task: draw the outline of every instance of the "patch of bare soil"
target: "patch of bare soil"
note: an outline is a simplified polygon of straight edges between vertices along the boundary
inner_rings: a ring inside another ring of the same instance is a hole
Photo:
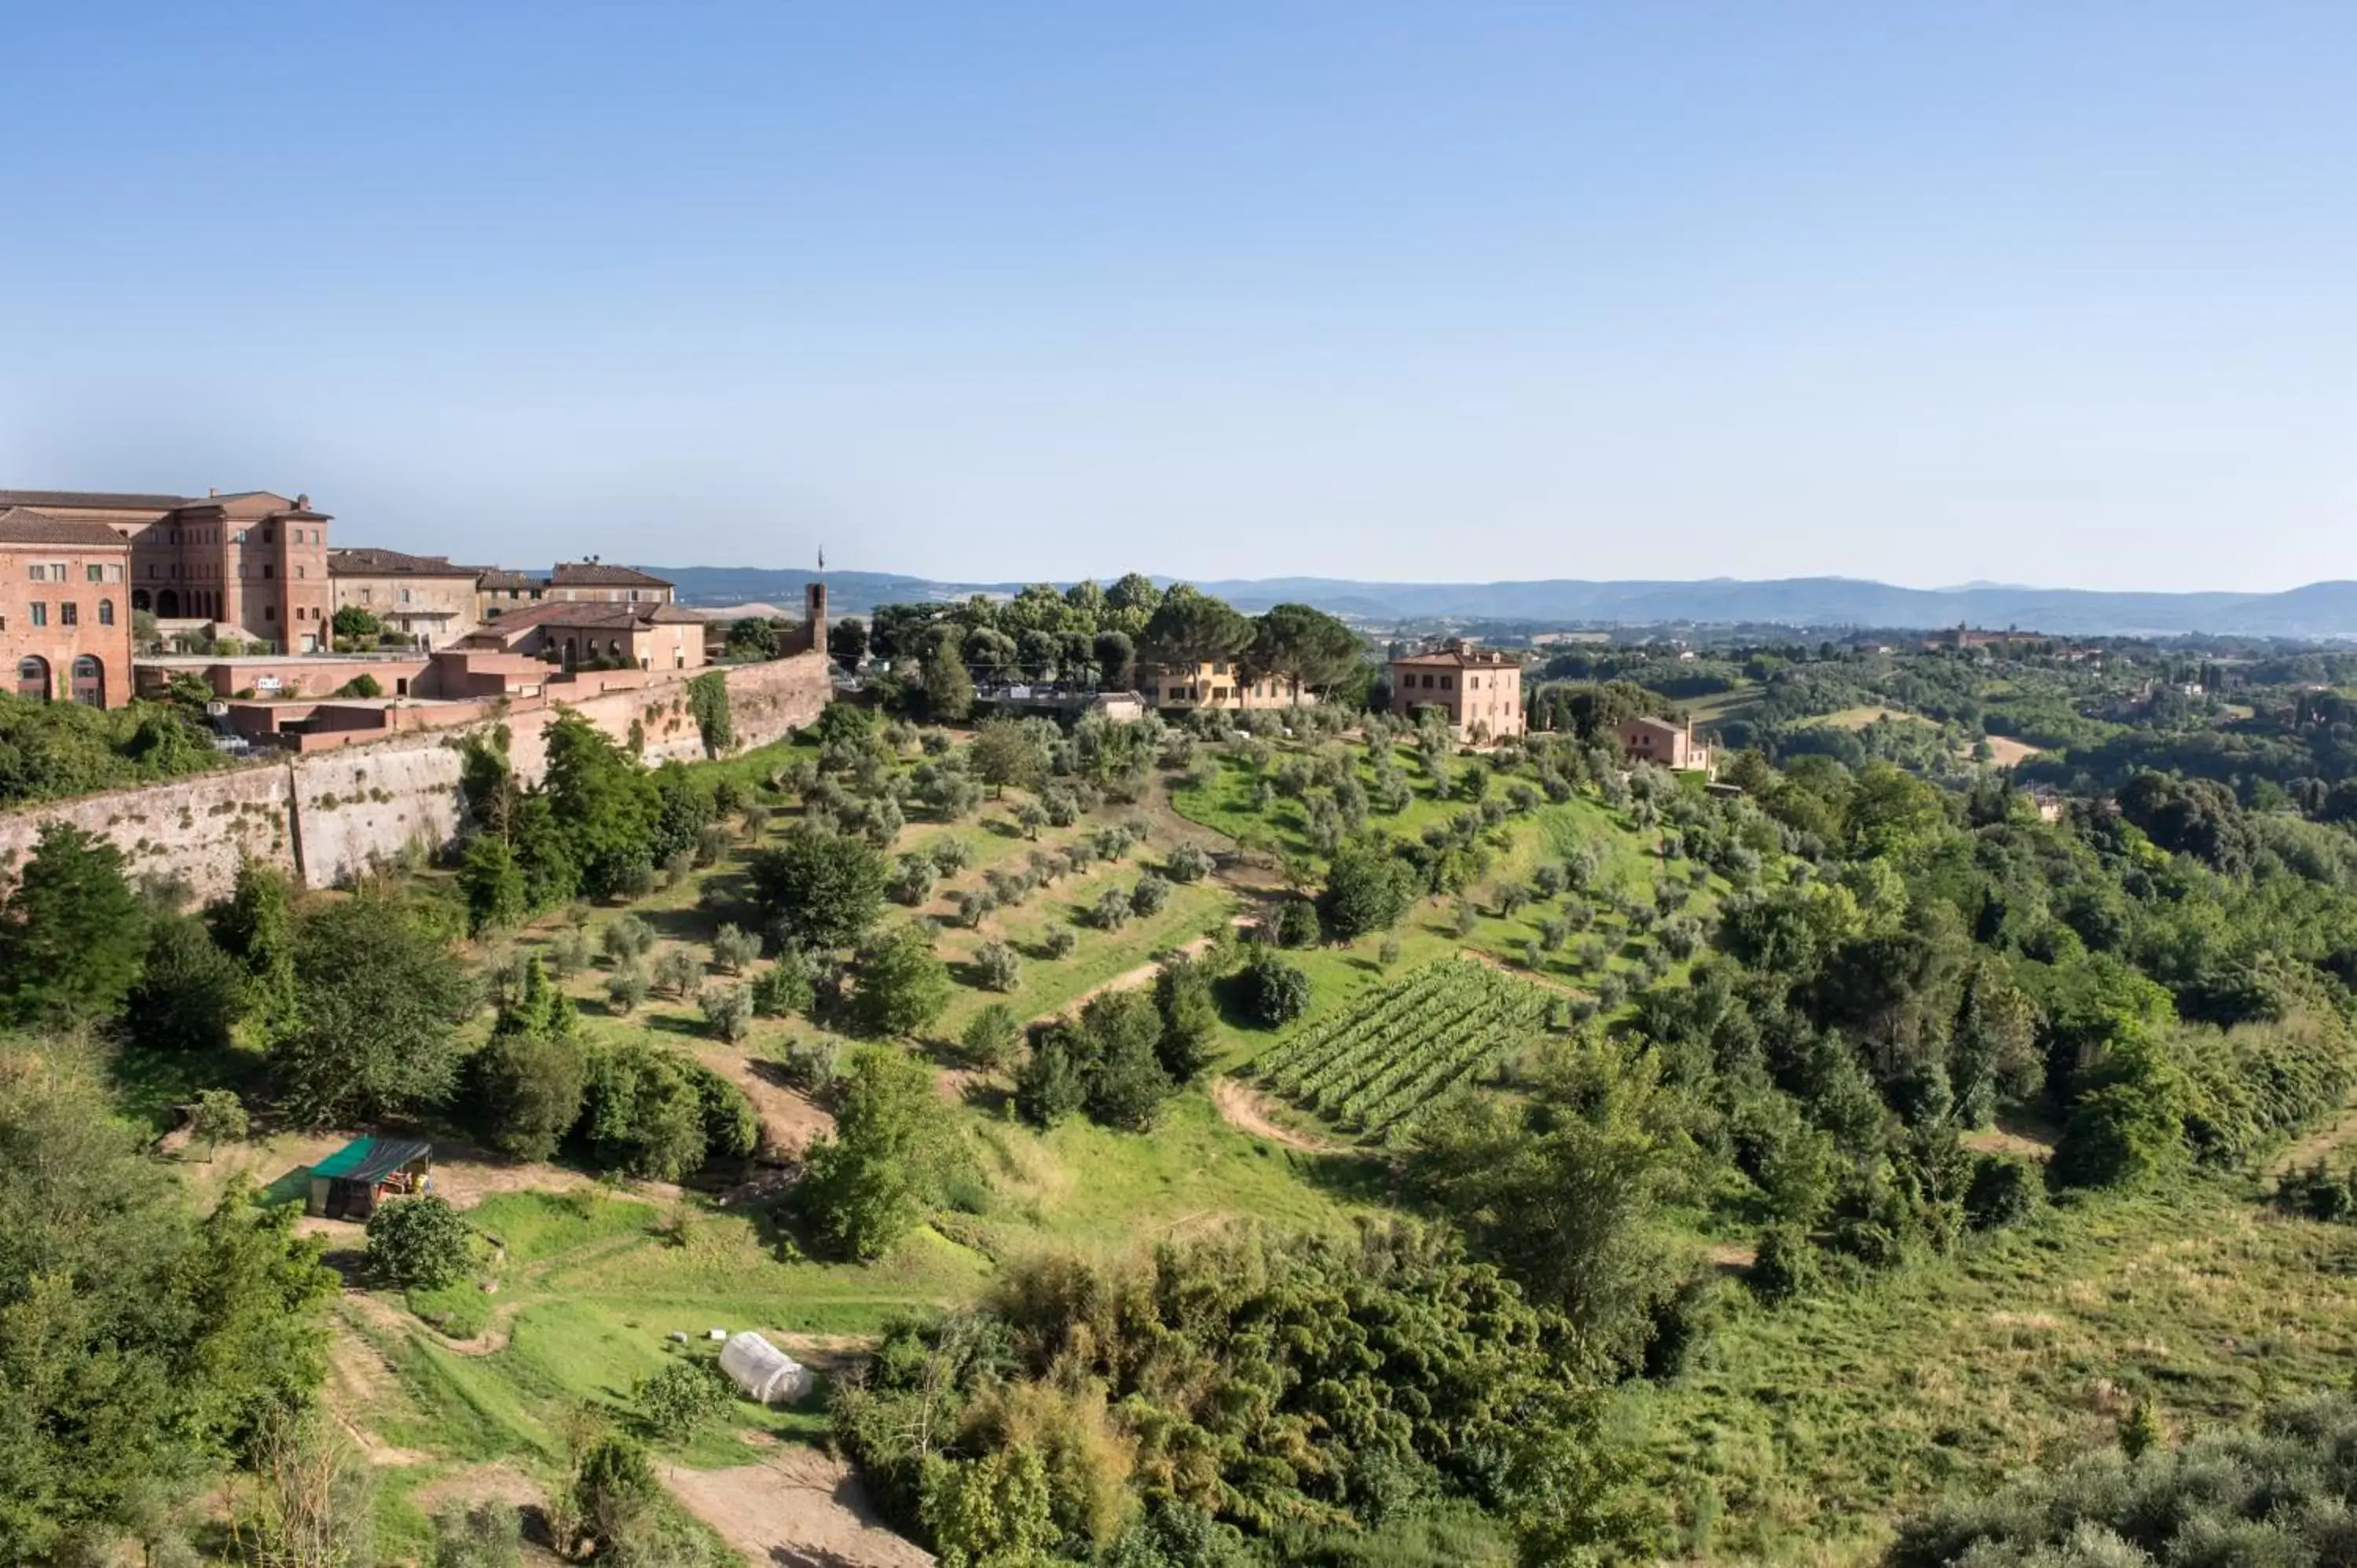
[[[1224,1121],[1240,1130],[1277,1144],[1307,1153],[1329,1155],[1350,1153],[1346,1147],[1286,1126],[1274,1120],[1267,1112],[1265,1097],[1251,1086],[1231,1078],[1217,1078],[1210,1083],[1210,1095]]]
[[[779,1568],[927,1568],[933,1557],[882,1524],[847,1464],[808,1448],[780,1446],[757,1464],[702,1471],[668,1464],[659,1466],[661,1478],[679,1502],[751,1563]]]
[[[810,1333],[769,1329],[764,1336],[794,1359],[831,1379],[851,1369],[868,1357],[877,1342],[875,1336]]]
[[[2018,740],[1991,735],[1986,738],[1993,761],[1999,766],[2013,767],[2029,758],[2041,754],[2042,748]]]
[[[751,1101],[761,1124],[763,1147],[771,1155],[782,1158],[799,1158],[818,1136],[833,1134],[834,1123],[831,1114],[786,1081],[783,1066],[771,1060],[748,1057],[738,1051],[715,1048],[697,1051],[701,1060],[741,1089]]]
[[[1962,1145],[1975,1152],[2009,1155],[2042,1163],[2052,1157],[2053,1144],[2050,1139],[2033,1135],[2027,1130],[2008,1128],[2001,1123],[1968,1131],[1959,1139]]]
[[[1704,1249],[1704,1259],[1714,1267],[1730,1273],[1747,1271],[1757,1262],[1757,1246],[1751,1243],[1729,1242],[1713,1242]]]

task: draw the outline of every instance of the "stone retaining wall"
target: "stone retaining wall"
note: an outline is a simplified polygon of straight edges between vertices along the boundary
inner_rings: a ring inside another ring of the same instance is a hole
[[[29,852],[43,822],[62,819],[116,843],[132,875],[178,874],[208,902],[230,892],[241,859],[248,854],[282,868],[307,886],[332,886],[419,843],[437,851],[456,838],[460,827],[459,746],[479,726],[409,734],[317,754],[258,762],[170,782],[28,807],[0,816],[0,867],[14,866]],[[701,758],[704,751],[682,677],[579,701],[510,711],[492,720],[509,725],[511,755],[521,778],[536,783],[545,765],[545,728],[564,712],[577,713],[619,741],[630,741],[635,725],[648,762]],[[814,721],[832,693],[825,657],[804,652],[774,661],[725,669],[738,746],[768,745]]]

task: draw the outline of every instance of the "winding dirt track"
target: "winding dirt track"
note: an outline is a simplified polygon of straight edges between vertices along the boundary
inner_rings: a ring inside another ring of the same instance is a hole
[[[1349,1148],[1279,1124],[1267,1114],[1263,1096],[1250,1086],[1233,1079],[1217,1078],[1210,1083],[1210,1096],[1224,1121],[1242,1131],[1301,1152],[1323,1155],[1340,1155],[1352,1153]]]

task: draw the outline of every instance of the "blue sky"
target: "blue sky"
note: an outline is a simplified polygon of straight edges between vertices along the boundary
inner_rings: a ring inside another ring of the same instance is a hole
[[[886,4],[864,5],[16,5],[0,11],[10,81],[0,184],[0,486],[304,489],[338,516],[339,540],[522,563],[593,552],[647,563],[846,565],[995,580],[1146,569],[1203,577],[1308,574],[1400,579],[1849,575],[1930,586],[1977,578],[2090,586],[2269,588],[2357,573],[2357,8],[2319,5],[1176,5]]]

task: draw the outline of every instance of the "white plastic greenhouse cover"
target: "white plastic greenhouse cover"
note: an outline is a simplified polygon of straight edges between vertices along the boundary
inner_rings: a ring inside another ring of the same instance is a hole
[[[748,1396],[771,1405],[797,1401],[811,1393],[816,1382],[813,1374],[756,1332],[745,1331],[729,1337],[718,1357],[721,1369]]]

